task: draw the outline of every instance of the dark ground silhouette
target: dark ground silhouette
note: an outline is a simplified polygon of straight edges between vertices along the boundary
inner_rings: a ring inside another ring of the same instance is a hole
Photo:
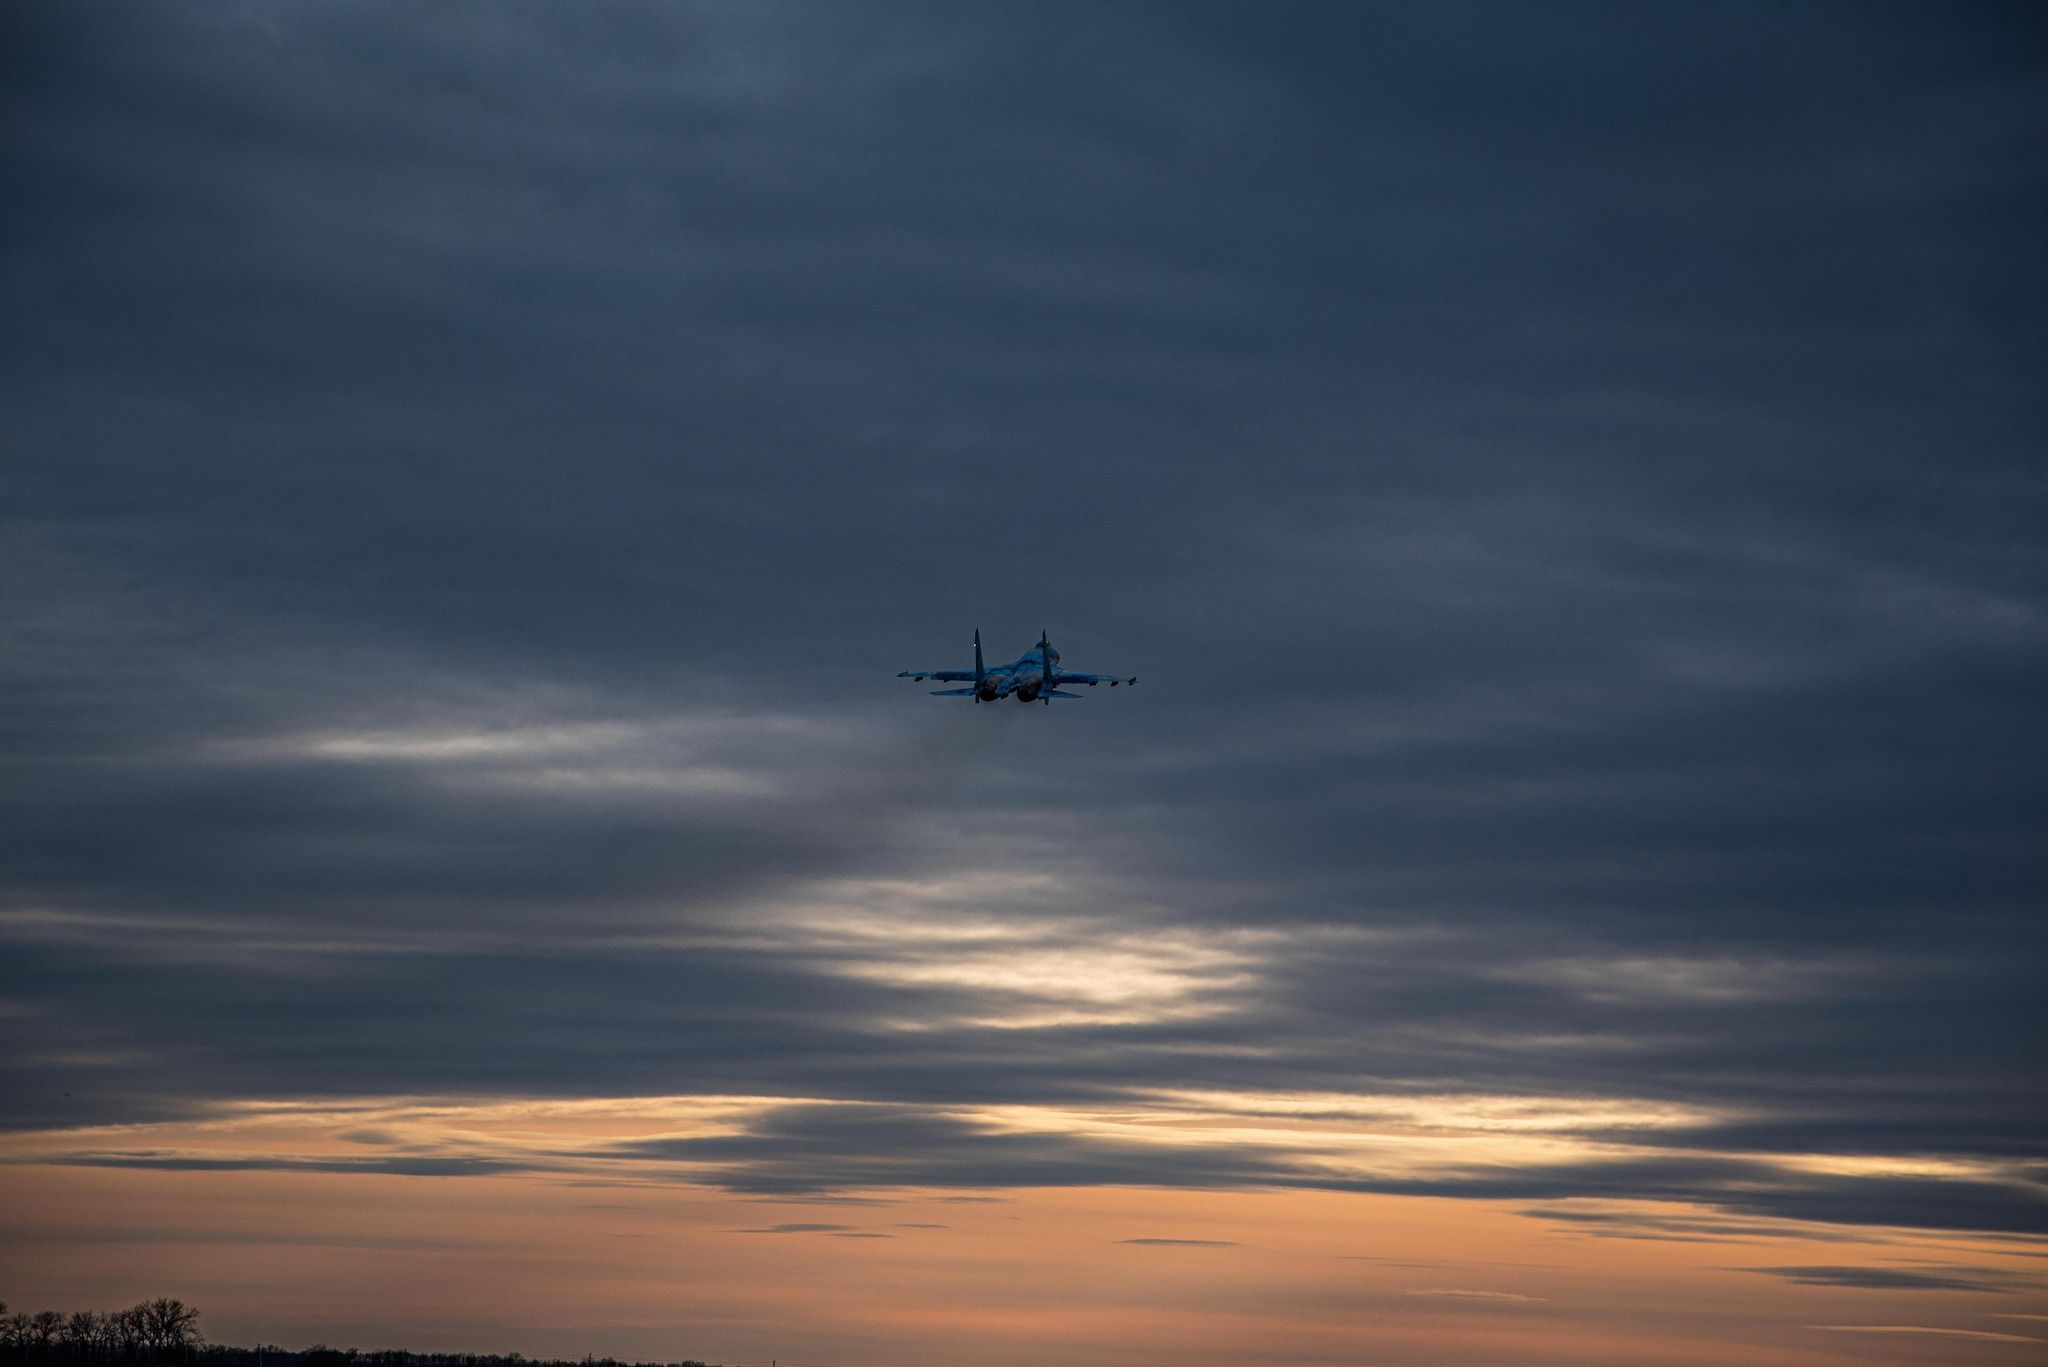
[[[396,1348],[365,1351],[317,1345],[298,1351],[267,1344],[248,1348],[206,1343],[198,1328],[199,1310],[173,1298],[157,1298],[117,1312],[12,1312],[0,1301],[0,1367],[69,1367],[73,1364],[186,1364],[190,1367],[708,1367],[697,1360],[663,1363],[625,1363],[613,1358],[529,1359],[520,1354],[422,1353]]]

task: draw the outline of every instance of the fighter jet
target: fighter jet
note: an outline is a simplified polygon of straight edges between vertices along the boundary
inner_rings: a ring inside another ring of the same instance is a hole
[[[1053,698],[1077,699],[1084,695],[1061,690],[1061,685],[1076,684],[1092,687],[1105,682],[1113,687],[1136,684],[1137,678],[1065,671],[1059,668],[1060,655],[1042,630],[1040,642],[1029,652],[1008,664],[990,668],[984,664],[978,627],[973,636],[974,662],[973,671],[953,670],[902,671],[898,677],[923,681],[927,679],[945,682],[972,681],[973,687],[932,690],[934,696],[971,696],[977,703],[1012,696],[1025,703],[1042,700],[1049,706]]]

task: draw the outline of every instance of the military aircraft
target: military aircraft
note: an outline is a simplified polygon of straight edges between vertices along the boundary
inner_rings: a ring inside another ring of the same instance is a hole
[[[973,687],[932,690],[933,696],[968,696],[978,703],[1013,696],[1026,703],[1043,699],[1048,706],[1053,698],[1076,699],[1084,695],[1061,690],[1061,685],[1136,684],[1137,678],[1065,671],[1059,668],[1060,655],[1043,632],[1037,646],[1011,663],[991,668],[984,664],[978,627],[973,634],[974,670],[903,671],[896,677],[947,682],[972,681]]]

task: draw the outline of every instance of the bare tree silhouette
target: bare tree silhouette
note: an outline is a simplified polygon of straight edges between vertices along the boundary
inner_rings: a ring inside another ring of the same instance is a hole
[[[631,1364],[588,1356],[578,1361],[525,1359],[521,1354],[417,1353],[395,1348],[364,1352],[318,1344],[299,1352],[264,1343],[252,1348],[206,1344],[198,1329],[199,1311],[176,1298],[161,1297],[113,1312],[13,1312],[0,1300],[0,1367],[84,1367],[88,1364],[180,1364],[184,1367],[707,1367],[695,1359],[667,1363]]]

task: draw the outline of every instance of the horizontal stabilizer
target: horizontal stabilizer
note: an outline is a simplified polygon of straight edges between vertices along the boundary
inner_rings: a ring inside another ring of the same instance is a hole
[[[931,690],[932,696],[972,696],[977,692],[974,687],[965,688],[938,690]]]
[[[1038,696],[1043,697],[1073,699],[1080,699],[1085,695],[1057,690],[1042,690]]]

